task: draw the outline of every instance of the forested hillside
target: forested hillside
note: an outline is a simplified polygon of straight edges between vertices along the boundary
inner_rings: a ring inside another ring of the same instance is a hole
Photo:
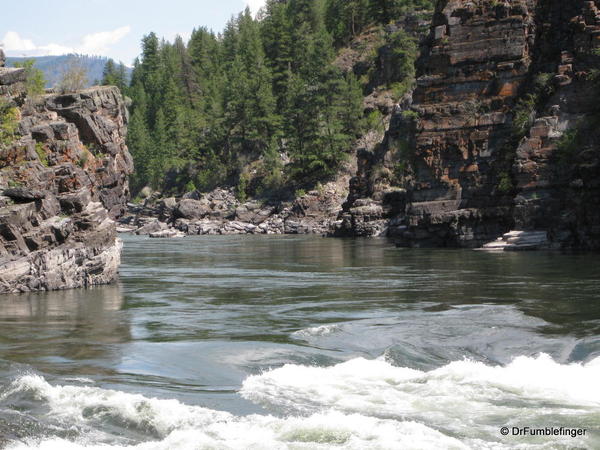
[[[179,38],[172,42],[160,41],[155,33],[146,34],[142,43],[143,53],[136,62],[127,94],[133,99],[128,143],[135,160],[136,172],[133,181],[133,193],[147,185],[165,192],[178,193],[194,189],[208,190],[220,185],[236,186],[240,197],[284,195],[329,179],[352,151],[357,138],[376,123],[377,111],[366,111],[363,99],[378,84],[384,83],[398,100],[412,86],[417,48],[415,38],[400,30],[383,37],[382,28],[408,12],[432,11],[431,0],[269,0],[262,12],[255,19],[248,10],[231,19],[222,32],[217,34],[204,28],[195,29],[188,43]],[[372,64],[378,57],[378,46],[388,44],[395,69],[383,76],[371,68],[361,72],[339,63],[336,58],[353,39],[369,29],[382,41],[363,52]]]
[[[51,88],[57,85],[60,81],[69,65],[76,64],[86,69],[87,86],[90,86],[99,82],[103,77],[103,72],[107,64],[113,64],[115,68],[121,71],[125,80],[129,80],[131,69],[121,64],[117,66],[113,61],[105,57],[98,56],[78,55],[60,55],[58,56],[26,57],[8,57],[6,61],[7,66],[11,67],[29,60],[34,60],[34,67],[42,71],[45,79],[47,88]]]

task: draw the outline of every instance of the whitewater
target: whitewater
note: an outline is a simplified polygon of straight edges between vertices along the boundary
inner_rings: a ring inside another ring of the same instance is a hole
[[[332,449],[424,449],[431,448],[464,449],[536,449],[582,447],[600,448],[600,438],[597,427],[600,422],[600,357],[585,364],[557,364],[546,354],[535,357],[519,357],[506,366],[492,366],[468,360],[458,361],[428,372],[394,366],[383,357],[373,360],[358,358],[329,367],[314,367],[289,364],[245,379],[240,392],[243,397],[276,410],[277,415],[257,415],[239,416],[198,406],[189,406],[176,400],[149,398],[145,396],[89,386],[89,380],[81,380],[80,385],[51,385],[42,376],[30,374],[18,377],[0,395],[1,404],[9,404],[11,398],[24,396],[45,406],[56,430],[77,432],[76,440],[53,437],[32,438],[9,445],[8,449],[72,450],[79,449]],[[513,437],[501,437],[499,426],[547,426],[555,425],[588,428],[586,436],[573,439],[568,436],[532,437],[515,445]],[[121,426],[152,438],[137,444],[120,440],[118,433],[110,434],[108,423],[117,431]]]

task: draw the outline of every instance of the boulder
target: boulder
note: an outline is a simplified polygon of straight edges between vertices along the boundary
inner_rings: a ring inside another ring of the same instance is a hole
[[[35,189],[31,189],[23,187],[18,187],[14,188],[8,188],[3,191],[4,196],[8,197],[18,202],[30,202],[42,199],[46,197],[46,193],[42,191]]]
[[[213,211],[210,206],[205,203],[198,200],[188,199],[183,199],[175,206],[173,213],[174,218],[195,219],[200,219],[210,215]]]

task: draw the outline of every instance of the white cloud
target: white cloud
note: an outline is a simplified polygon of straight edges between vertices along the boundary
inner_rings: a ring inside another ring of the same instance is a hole
[[[117,44],[121,40],[131,31],[131,26],[124,26],[111,31],[102,32],[91,34],[84,36],[81,46],[80,45],[75,52],[85,54],[105,55],[109,50],[110,46]]]
[[[60,44],[52,43],[44,45],[36,45],[32,40],[21,37],[17,32],[11,31],[7,32],[1,41],[7,54],[11,54],[17,56],[34,56],[57,55],[73,53],[100,55],[108,56],[111,46],[116,44],[126,36],[132,29],[128,26],[124,26],[111,31],[102,32],[85,35],[82,39],[79,45],[72,47],[65,46]]]
[[[2,41],[4,48],[7,52],[14,51],[31,51],[37,49],[32,40],[24,39],[17,33],[12,31],[8,31],[5,35]]]
[[[255,14],[257,13],[259,9],[265,5],[265,0],[245,0],[246,7],[247,6],[249,6],[252,13]]]

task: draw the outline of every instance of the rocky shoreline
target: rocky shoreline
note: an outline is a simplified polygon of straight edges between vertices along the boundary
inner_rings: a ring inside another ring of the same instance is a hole
[[[128,213],[119,219],[118,231],[146,235],[155,238],[166,238],[193,235],[277,234],[328,234],[337,220],[343,198],[333,185],[327,185],[320,191],[311,191],[293,201],[281,202],[268,202],[256,200],[240,202],[231,188],[218,188],[208,193],[190,192],[178,199],[173,197],[160,198],[160,194],[149,195],[141,204],[128,203]]]

